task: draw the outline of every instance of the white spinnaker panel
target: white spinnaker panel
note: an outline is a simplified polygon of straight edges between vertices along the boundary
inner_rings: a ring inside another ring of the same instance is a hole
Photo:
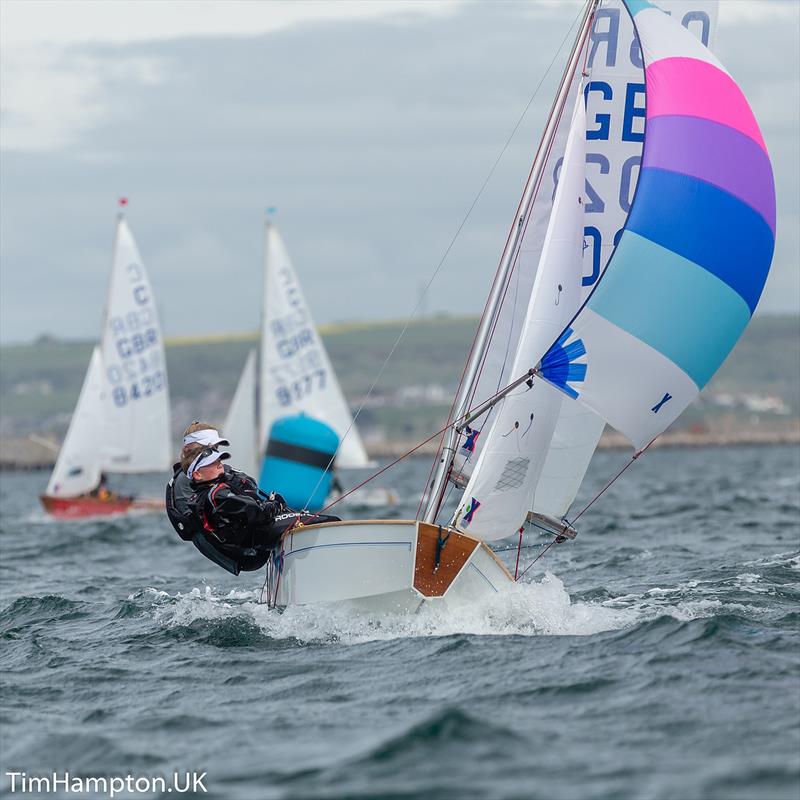
[[[100,349],[96,346],[93,351],[80,393],[68,430],[46,490],[46,495],[58,497],[73,497],[85,494],[98,486],[101,473],[98,448],[99,438],[103,432],[100,423],[103,412],[103,373]]]
[[[640,450],[671,424],[699,393],[699,388],[687,374],[661,353],[586,307],[581,313],[580,325],[567,341],[568,344],[578,338],[590,342],[591,363],[580,389],[580,401],[593,408],[601,408],[608,423],[621,432]],[[659,413],[641,414],[642,405],[650,402],[650,396],[654,405],[651,411]],[[624,358],[625,369],[619,369],[620,359]]]
[[[366,467],[370,462],[323,343],[315,327],[301,287],[281,237],[273,225],[267,224],[265,258],[265,290],[261,346],[260,419],[259,446],[263,448],[273,422],[280,417],[301,413],[322,421],[334,429],[342,441],[336,459],[337,466],[348,468]]]
[[[101,343],[105,383],[104,426],[102,466],[110,471],[127,473],[166,470],[170,464],[170,409],[164,345],[151,285],[136,244],[125,219],[121,215],[117,228],[110,285]]]
[[[525,384],[498,403],[496,416],[454,519],[457,526],[484,540],[507,537],[523,524],[531,504],[562,403],[560,393],[544,381],[536,378],[529,389]],[[582,273],[582,239],[584,219],[585,135],[586,122],[583,98],[577,96],[559,183],[518,349],[515,355],[512,374],[521,375],[532,365],[536,364],[573,315],[579,299]]]
[[[587,93],[587,201],[584,237],[584,277],[579,305],[584,302],[605,267],[627,216],[638,176],[643,137],[644,73],[631,18],[620,0],[605,0],[596,15],[588,51],[587,68],[590,73]],[[547,458],[537,487],[532,510],[548,516],[561,517],[566,514],[582,482],[605,425],[605,420],[588,408],[565,398]],[[666,0],[657,4],[710,46],[714,39],[718,6],[718,0]]]
[[[550,151],[543,170],[541,184],[528,216],[523,222],[525,228],[512,274],[509,278],[504,300],[501,307],[480,375],[473,393],[471,406],[476,406],[490,398],[519,375],[513,374],[514,356],[519,344],[550,218],[561,165],[570,128],[570,117],[567,111],[559,122]],[[477,461],[496,414],[496,407],[473,422],[473,427],[481,433],[474,439],[474,449],[470,452],[461,447],[455,471],[467,476]],[[572,110],[580,81],[579,74],[574,79],[564,107]]]
[[[248,355],[224,424],[221,435],[230,442],[231,465],[235,468],[257,478],[259,472],[256,415],[256,351],[251,349]]]

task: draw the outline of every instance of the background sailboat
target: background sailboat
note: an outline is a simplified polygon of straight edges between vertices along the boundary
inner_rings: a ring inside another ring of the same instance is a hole
[[[170,463],[170,410],[164,345],[151,285],[134,239],[124,216],[120,213],[117,224],[111,275],[100,346],[94,349],[73,417],[42,501],[46,510],[56,516],[73,517],[119,513],[134,508],[162,509],[164,503],[114,495],[100,496],[95,493],[105,472],[134,473],[166,470]]]
[[[256,372],[257,356],[255,350],[251,350],[248,354],[227,415],[222,429],[234,455],[236,468],[252,476],[258,475],[260,463],[259,450],[257,440],[256,394],[257,378]]]
[[[369,459],[324,345],[315,325],[285,245],[274,223],[267,221],[265,229],[264,252],[264,288],[258,378],[254,352],[248,355],[223,431],[230,441],[235,465],[245,471],[245,462],[265,491],[277,491],[293,507],[319,510],[330,490],[332,473],[328,467],[335,454],[335,465],[342,468],[362,468],[369,465]],[[255,410],[256,382],[259,388],[259,404]]]
[[[496,562],[486,542],[514,534],[534,508],[534,519],[561,541],[576,535],[566,519],[535,512],[541,495],[543,511],[549,499],[539,492],[551,446],[580,451],[577,460],[558,458],[568,486],[549,507],[558,509],[569,503],[603,423],[608,422],[629,439],[637,457],[696,396],[733,347],[750,318],[765,283],[774,247],[775,212],[772,170],[760,132],[743,94],[708,49],[678,21],[643,0],[626,0],[625,8],[635,23],[635,53],[645,67],[641,175],[607,263],[592,278],[593,288],[584,300],[580,204],[594,199],[581,178],[588,173],[583,99],[592,86],[590,74],[581,74],[588,50],[605,32],[598,29],[597,0],[588,5],[498,270],[432,482],[423,520],[347,522],[310,526],[290,534],[267,588],[267,601],[280,604],[349,599],[373,608],[418,603],[433,597],[470,598],[497,590],[517,579]],[[538,184],[559,138],[558,127],[571,97],[576,98],[559,180],[522,324],[511,320],[513,365],[483,398],[478,389],[490,356],[491,333],[502,321],[503,303],[524,255],[538,250],[527,235],[536,212]],[[440,522],[449,486],[464,486],[464,466],[475,452],[479,453],[449,526]],[[565,446],[555,436],[560,421],[579,417],[581,441]]]

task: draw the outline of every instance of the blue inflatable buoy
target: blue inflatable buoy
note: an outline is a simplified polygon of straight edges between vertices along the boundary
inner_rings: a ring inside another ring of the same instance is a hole
[[[259,481],[260,488],[267,493],[274,491],[282,496],[291,509],[317,511],[323,507],[333,479],[333,470],[327,468],[339,444],[339,437],[331,427],[316,419],[301,414],[281,418],[275,421],[270,430]]]

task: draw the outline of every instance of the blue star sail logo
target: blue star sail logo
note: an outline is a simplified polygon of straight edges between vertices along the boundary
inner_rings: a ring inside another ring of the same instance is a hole
[[[550,348],[540,362],[539,373],[544,379],[574,399],[578,397],[580,393],[569,383],[580,383],[584,381],[587,373],[587,363],[576,363],[587,351],[581,338],[567,344],[568,339],[575,332],[569,326]]]

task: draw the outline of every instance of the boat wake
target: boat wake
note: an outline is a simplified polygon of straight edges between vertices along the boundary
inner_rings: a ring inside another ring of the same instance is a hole
[[[482,602],[443,606],[433,603],[424,604],[416,613],[366,613],[346,604],[323,604],[288,607],[281,614],[258,602],[259,591],[232,590],[224,594],[209,586],[174,595],[148,588],[131,596],[128,600],[165,628],[195,628],[204,621],[219,624],[225,621],[258,629],[263,636],[276,641],[291,640],[300,644],[328,643],[351,644],[419,637],[443,637],[455,635],[495,636],[587,636],[631,627],[663,617],[685,621],[731,613],[749,615],[759,612],[758,607],[745,603],[726,601],[710,588],[680,584],[672,588],[652,588],[641,594],[630,594],[598,602],[573,600],[558,577],[548,572],[540,581],[516,585]],[[758,579],[747,573],[734,582],[737,588],[759,593]]]

